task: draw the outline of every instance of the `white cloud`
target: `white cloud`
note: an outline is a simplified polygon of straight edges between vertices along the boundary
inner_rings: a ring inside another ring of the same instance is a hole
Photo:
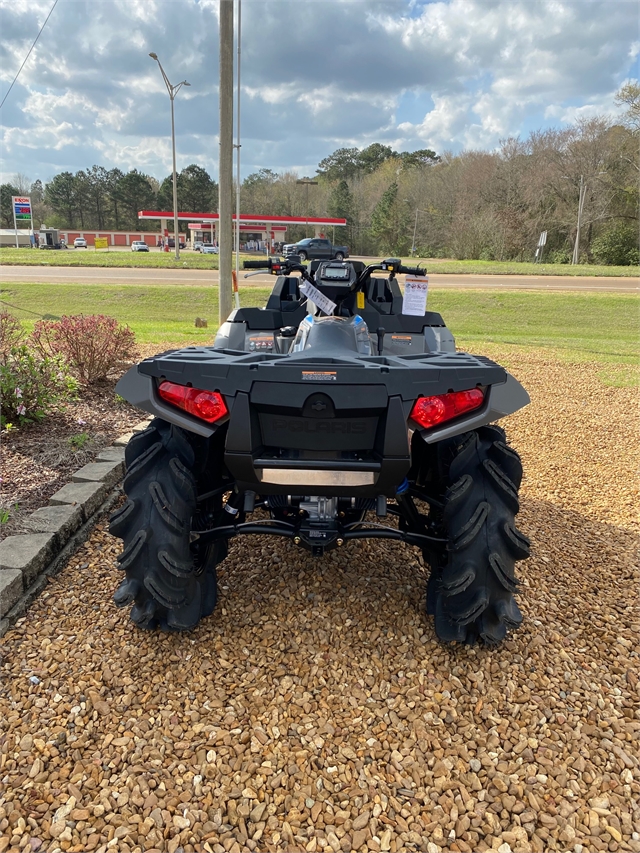
[[[625,79],[638,76],[634,68],[640,49],[636,3],[621,0],[449,0],[420,4],[412,0],[305,2],[267,0],[243,4],[242,78],[243,82],[243,164],[251,171],[264,166],[280,171],[295,165],[312,174],[319,160],[337,148],[379,141],[405,150],[420,146],[440,150],[496,146],[500,138],[552,122],[567,123],[579,116],[614,112],[613,94]],[[41,164],[44,180],[64,166],[76,170],[101,161],[106,167],[134,165],[162,178],[168,171],[169,102],[162,78],[147,53],[156,50],[172,83],[187,78],[193,87],[180,92],[176,104],[179,161],[208,163],[217,172],[218,0],[184,0],[177,8],[163,0],[111,0],[107,3],[76,0],[58,4],[3,110],[2,172],[29,172],[31,163]],[[51,6],[44,0],[0,0],[0,94],[5,92]],[[421,97],[414,102],[434,104],[428,111],[416,112],[401,95],[410,91]],[[402,121],[394,120],[402,98]]]

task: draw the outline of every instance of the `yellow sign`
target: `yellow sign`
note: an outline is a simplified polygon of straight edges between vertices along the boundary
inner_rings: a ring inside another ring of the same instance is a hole
[[[104,249],[108,248],[108,238],[104,237],[96,237],[94,243],[95,249]]]

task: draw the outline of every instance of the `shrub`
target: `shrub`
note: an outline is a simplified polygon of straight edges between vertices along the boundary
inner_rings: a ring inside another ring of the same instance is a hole
[[[591,250],[594,259],[599,263],[607,265],[633,265],[639,263],[638,234],[637,228],[629,224],[618,222],[609,227],[602,235],[592,241]]]
[[[23,424],[41,420],[48,413],[63,406],[71,397],[77,388],[77,381],[71,376],[62,356],[41,356],[23,344],[11,348],[0,366],[0,393],[1,399],[0,422],[3,426],[14,423]]]
[[[69,365],[73,373],[84,383],[90,383],[106,378],[109,372],[118,368],[125,362],[133,360],[137,357],[134,332],[128,327],[121,325],[113,318],[103,315],[72,315],[63,317],[57,321],[42,320],[36,323],[32,336],[33,343],[42,354],[48,356],[61,355]]]
[[[570,264],[572,260],[572,253],[567,249],[558,249],[550,252],[548,258],[548,263],[563,264]]]
[[[8,312],[4,311],[0,313],[0,360],[5,363],[12,348],[18,345],[24,336],[24,331],[19,320]]]

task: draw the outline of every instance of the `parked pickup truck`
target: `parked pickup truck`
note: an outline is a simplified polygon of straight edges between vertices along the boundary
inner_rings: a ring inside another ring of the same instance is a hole
[[[318,238],[306,238],[294,244],[285,244],[283,248],[283,252],[285,256],[297,254],[302,261],[308,260],[328,260],[332,259],[343,260],[349,257],[349,250],[347,246],[333,246],[330,240]]]

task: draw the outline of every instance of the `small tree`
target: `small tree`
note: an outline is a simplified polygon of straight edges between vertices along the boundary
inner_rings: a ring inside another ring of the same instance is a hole
[[[633,265],[639,263],[639,245],[637,228],[625,223],[618,222],[612,225],[600,236],[593,241],[591,248],[593,257],[596,262],[607,265]]]
[[[406,203],[398,199],[398,184],[394,182],[384,192],[371,217],[371,235],[377,241],[379,249],[384,253],[390,252],[399,255],[406,254],[409,248],[409,241],[410,220]]]
[[[346,180],[341,180],[333,189],[328,201],[328,216],[347,219],[346,232],[346,239],[351,242],[352,226],[354,222],[354,202]]]
[[[624,123],[631,129],[637,132],[640,131],[640,83],[636,80],[631,80],[626,84],[616,93],[615,100],[616,104],[626,106],[626,112],[624,118]]]
[[[13,217],[12,196],[20,195],[18,190],[13,184],[5,183],[0,186],[0,220],[3,228],[9,228],[13,227]]]

